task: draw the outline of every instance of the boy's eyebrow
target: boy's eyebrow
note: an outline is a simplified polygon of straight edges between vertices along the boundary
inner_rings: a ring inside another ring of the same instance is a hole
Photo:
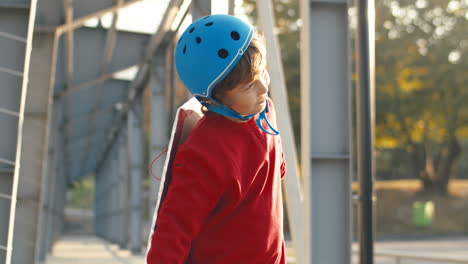
[[[263,76],[267,70],[266,65],[265,65],[261,71],[258,71],[254,76],[253,74],[253,78],[250,79],[245,83],[241,85],[246,89],[252,84]]]

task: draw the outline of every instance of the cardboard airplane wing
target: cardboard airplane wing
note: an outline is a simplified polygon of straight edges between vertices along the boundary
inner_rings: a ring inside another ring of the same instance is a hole
[[[197,99],[192,98],[180,106],[177,110],[173,125],[170,139],[161,179],[160,187],[159,187],[157,203],[154,210],[151,230],[149,238],[149,244],[154,231],[161,202],[163,201],[172,178],[172,170],[171,170],[174,158],[179,146],[185,141],[196,124],[203,116],[201,109],[201,105]]]

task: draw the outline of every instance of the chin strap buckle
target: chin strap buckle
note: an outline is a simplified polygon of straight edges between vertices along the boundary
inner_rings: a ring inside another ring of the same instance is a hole
[[[279,131],[274,128],[273,127],[269,121],[266,115],[266,112],[268,112],[268,107],[266,107],[259,115],[258,119],[256,121],[257,126],[266,133],[275,136],[280,134]],[[266,130],[263,126],[262,124],[262,120],[264,120],[267,125],[269,130],[272,130],[270,131]]]

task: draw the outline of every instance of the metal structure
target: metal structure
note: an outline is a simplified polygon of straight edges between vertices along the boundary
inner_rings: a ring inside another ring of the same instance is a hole
[[[313,235],[306,237],[306,263],[351,263],[351,218],[352,148],[352,126],[351,65],[350,36],[348,24],[348,7],[350,3],[346,0],[301,0],[300,6],[303,23],[301,31],[301,102],[302,170],[304,182],[305,204],[304,233]]]
[[[151,164],[155,176],[162,171],[163,159],[153,162],[152,158],[163,152],[169,140],[169,130],[176,108],[187,99],[187,94],[176,75],[173,63],[173,51],[178,35],[191,20],[211,13],[212,0],[18,0],[0,0],[0,259],[0,264],[38,263],[43,260],[63,230],[67,191],[73,183],[87,177],[93,177],[95,184],[95,231],[98,236],[140,254],[146,241],[152,213],[144,214],[146,206],[151,212],[158,200],[159,182],[151,179],[148,191],[144,191],[143,181],[150,176],[145,165]],[[302,0],[302,50],[303,136],[302,159],[303,185],[299,179],[296,155],[278,44],[274,31],[273,9],[270,0],[259,0],[259,19],[267,40],[271,77],[271,94],[276,104],[288,167],[287,175],[284,185],[293,241],[299,263],[348,263],[351,257],[351,130],[350,56],[347,11],[349,3],[345,0]],[[145,1],[159,1],[158,26],[152,35],[119,30],[118,24],[122,9]],[[118,78],[119,73],[136,67],[137,73],[129,79]],[[142,123],[146,116],[144,106],[150,109],[150,126],[145,129]],[[226,12],[234,13],[234,1],[230,0]],[[103,16],[111,17],[107,26],[103,21]],[[145,143],[150,145],[149,154],[145,155]]]
[[[374,28],[375,20],[373,0],[369,1],[357,0],[358,22],[356,41],[357,75],[358,73],[356,99],[357,117],[357,165],[359,180],[359,205],[358,210],[360,253],[360,264],[374,264],[373,236],[374,238],[373,209],[374,194],[373,189],[373,178],[375,173],[374,146],[374,122],[375,124],[374,85],[375,52],[374,43]]]

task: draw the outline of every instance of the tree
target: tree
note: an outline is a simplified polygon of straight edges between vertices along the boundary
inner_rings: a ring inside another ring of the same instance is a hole
[[[461,138],[467,138],[468,120],[468,79],[466,75],[468,41],[466,33],[468,29],[468,3],[455,0],[448,1],[440,0],[397,1],[385,0],[377,1],[376,44],[376,64],[377,146],[381,148],[389,148],[404,147],[412,162],[413,172],[422,180],[424,192],[434,192],[442,195],[447,194],[449,180],[452,175],[454,166],[461,153]]]

